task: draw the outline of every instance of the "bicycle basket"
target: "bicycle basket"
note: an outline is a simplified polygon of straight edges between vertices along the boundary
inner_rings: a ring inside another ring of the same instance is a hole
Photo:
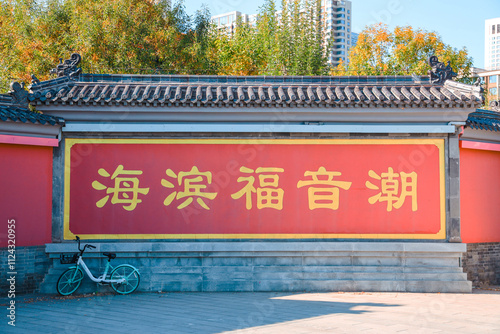
[[[78,260],[78,253],[74,253],[74,254],[67,255],[63,254],[60,255],[60,263],[63,264],[72,264],[77,262]]]

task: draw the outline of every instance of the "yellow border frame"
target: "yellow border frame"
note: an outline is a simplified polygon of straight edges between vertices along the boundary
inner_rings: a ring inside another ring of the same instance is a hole
[[[441,240],[446,238],[446,205],[445,182],[445,164],[444,139],[72,139],[65,139],[64,198],[64,240],[72,240],[76,236],[69,230],[70,190],[70,154],[72,146],[79,143],[98,144],[258,144],[265,145],[278,144],[337,145],[410,145],[427,145],[432,144],[438,147],[439,151],[440,185],[440,221],[440,231],[435,234],[83,234],[79,235],[81,239],[207,239],[414,239]]]

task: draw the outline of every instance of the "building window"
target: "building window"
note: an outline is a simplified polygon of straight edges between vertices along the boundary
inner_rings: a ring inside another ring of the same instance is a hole
[[[489,94],[492,95],[497,95],[497,89],[496,87],[494,88],[490,88],[489,90]]]
[[[495,34],[495,25],[492,25],[492,34]]]
[[[491,76],[489,78],[489,83],[497,83],[497,76],[495,75]]]

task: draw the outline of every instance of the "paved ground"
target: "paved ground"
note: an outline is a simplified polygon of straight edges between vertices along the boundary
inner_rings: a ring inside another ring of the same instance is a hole
[[[225,332],[244,333],[396,333],[500,333],[500,291],[476,290],[471,294],[420,294],[398,293],[310,293],[304,294],[272,293],[136,293],[129,296],[108,295],[64,298],[49,296],[30,296],[18,297],[16,301],[16,328],[7,324],[6,310],[8,298],[0,297],[2,313],[0,333],[198,333],[221,333]]]

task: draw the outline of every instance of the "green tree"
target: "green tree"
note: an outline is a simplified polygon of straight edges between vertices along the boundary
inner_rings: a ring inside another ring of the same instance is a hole
[[[348,65],[342,63],[330,73],[337,75],[426,75],[429,69],[428,57],[435,54],[441,62],[450,62],[453,69],[459,74],[462,81],[470,82],[470,72],[472,65],[472,58],[468,56],[466,48],[458,50],[444,43],[439,35],[435,32],[429,32],[422,29],[416,29],[410,26],[402,27],[396,27],[393,31],[389,31],[387,25],[379,24],[367,27],[359,36],[357,45],[350,50],[349,57],[350,61]]]
[[[198,11],[193,19],[187,15],[181,1],[172,5],[166,0],[153,1],[146,0],[0,0],[0,87],[4,92],[12,79],[29,82],[32,72],[42,80],[48,79],[50,69],[56,66],[59,57],[69,56],[73,52],[81,53],[85,61],[81,65],[86,72],[101,73],[153,73],[153,71],[171,73],[200,73],[212,65],[206,61],[207,43],[210,15],[206,9]]]
[[[216,65],[218,69],[217,73],[224,75],[318,75],[326,73],[328,66],[326,56],[327,51],[323,39],[323,32],[320,14],[320,0],[298,0],[282,2],[282,10],[279,16],[276,10],[276,4],[274,0],[266,0],[263,6],[259,8],[256,24],[252,25],[237,20],[233,33],[223,29],[214,32],[211,52],[210,52],[212,63]]]

